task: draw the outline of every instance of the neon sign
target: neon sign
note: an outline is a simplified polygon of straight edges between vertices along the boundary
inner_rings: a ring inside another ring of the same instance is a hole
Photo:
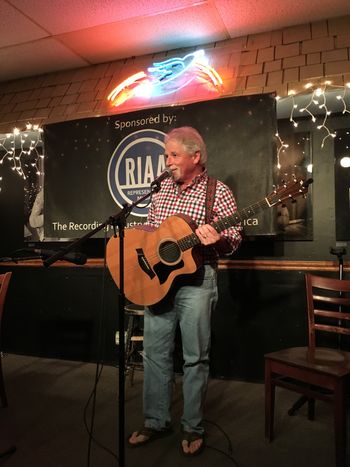
[[[117,106],[134,97],[147,97],[171,94],[186,86],[195,79],[207,83],[209,87],[218,91],[222,89],[223,82],[220,76],[215,69],[208,65],[208,60],[205,54],[204,50],[199,50],[188,54],[181,58],[173,58],[160,62],[155,62],[152,66],[147,69],[147,72],[141,71],[129,77],[114,88],[107,98],[113,106]]]

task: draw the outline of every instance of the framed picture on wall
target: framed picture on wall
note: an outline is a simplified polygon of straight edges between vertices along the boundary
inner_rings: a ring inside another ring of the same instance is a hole
[[[282,120],[278,122],[277,149],[277,163],[275,169],[275,179],[276,185],[281,185],[285,182],[291,182],[294,178],[306,180],[312,176],[312,165],[311,136],[309,132],[297,132],[289,121]],[[283,203],[277,207],[277,223],[278,235],[282,238],[290,240],[313,240],[313,234],[312,199],[310,193],[312,185],[308,187],[309,193],[307,197],[300,196],[295,199],[289,200]]]
[[[23,219],[24,227],[23,234],[25,243],[39,241],[43,239],[43,210],[38,208],[33,210],[34,204],[38,205],[39,197],[39,192],[42,192],[43,184],[43,160],[44,156],[43,143],[40,129],[32,129],[29,123],[26,130],[21,131],[16,128],[12,133],[0,134],[0,162],[3,170],[10,169],[18,178],[22,180],[23,188]],[[2,188],[1,186],[2,174],[0,172],[0,193]]]
[[[334,140],[334,147],[335,167],[334,171],[335,175],[335,205],[336,227],[336,241],[346,241],[350,240],[350,129],[339,129]]]

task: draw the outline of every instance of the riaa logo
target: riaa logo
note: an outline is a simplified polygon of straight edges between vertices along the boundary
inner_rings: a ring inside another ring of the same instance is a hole
[[[150,192],[150,183],[165,169],[164,146],[164,141],[165,133],[157,130],[149,129],[137,131],[126,136],[118,145],[113,153],[109,163],[107,176],[109,189],[112,196],[116,203],[121,207],[126,203],[130,204]],[[147,216],[147,208],[149,201],[148,197],[142,204],[134,208],[132,212],[135,216],[142,217]]]

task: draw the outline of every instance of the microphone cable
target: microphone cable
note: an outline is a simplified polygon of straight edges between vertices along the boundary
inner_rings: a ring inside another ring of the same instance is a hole
[[[84,408],[84,424],[87,432],[89,436],[88,448],[87,459],[87,466],[90,467],[91,457],[91,453],[92,441],[99,447],[103,450],[107,452],[119,462],[117,454],[110,449],[101,442],[93,435],[93,431],[95,419],[96,406],[97,386],[103,371],[104,365],[99,365],[97,362],[96,368],[94,384],[93,388],[91,392]],[[87,411],[91,402],[92,400],[92,409],[90,426],[89,427],[87,417],[88,419]]]
[[[238,462],[233,456],[233,452],[232,443],[227,433],[216,423],[212,421],[205,419],[204,418],[203,422],[214,426],[223,434],[227,441],[228,445],[227,449],[228,453],[220,449],[210,445],[206,444],[206,448],[213,450],[222,454],[228,458],[236,467],[240,467]]]
[[[105,299],[106,277],[107,268],[106,259],[107,230],[105,227],[104,232],[104,256],[102,280],[101,311],[98,326],[97,358],[94,382],[92,390],[85,405],[83,412],[83,419],[85,427],[89,436],[87,452],[87,467],[90,467],[91,463],[91,457],[92,441],[99,447],[107,452],[119,462],[118,455],[98,440],[96,438],[93,433],[95,420],[96,410],[97,391],[99,382],[104,368],[104,363],[101,364],[102,358],[102,350],[104,347],[106,337],[105,332]],[[92,402],[90,425],[88,422],[88,408]]]

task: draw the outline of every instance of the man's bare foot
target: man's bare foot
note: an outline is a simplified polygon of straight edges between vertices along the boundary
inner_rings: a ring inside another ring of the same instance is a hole
[[[137,432],[133,432],[128,441],[130,445],[136,446],[137,445],[144,444],[148,441],[150,437],[140,433],[141,432],[135,431]]]
[[[144,427],[138,431],[133,432],[129,438],[128,437],[128,442],[129,446],[134,447],[142,446],[151,441],[157,439],[167,436],[172,433],[171,429],[160,430],[156,430],[152,428],[148,427]]]
[[[205,444],[203,435],[193,432],[185,432],[181,445],[182,452],[184,456],[195,456],[199,454],[203,451]]]

